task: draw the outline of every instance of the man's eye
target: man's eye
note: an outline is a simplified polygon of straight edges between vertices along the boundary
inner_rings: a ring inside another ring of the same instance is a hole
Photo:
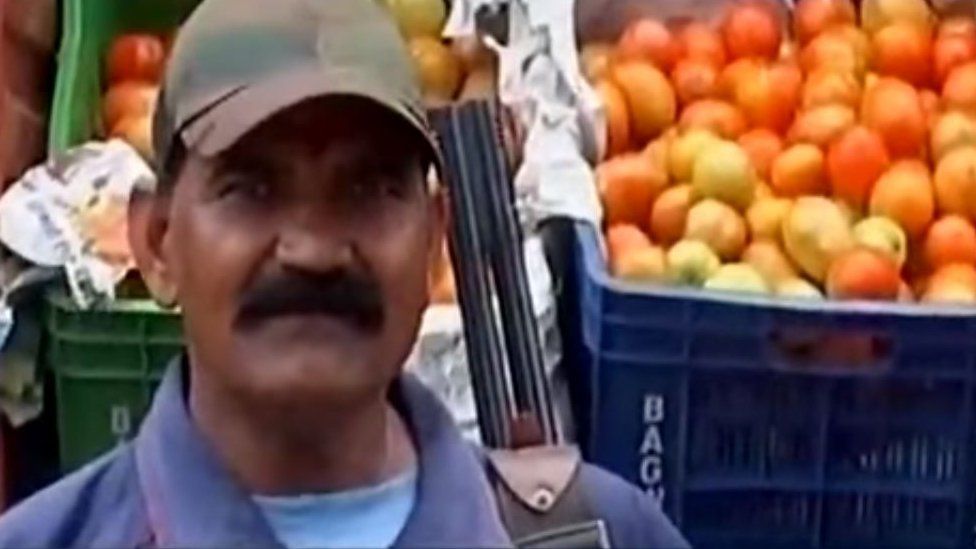
[[[258,178],[244,175],[227,175],[220,180],[218,195],[222,198],[241,198],[258,201],[270,198],[270,185],[263,180]]]
[[[352,189],[356,195],[371,197],[388,197],[402,199],[408,195],[409,190],[402,174],[398,170],[386,169],[379,166],[375,169],[365,171],[355,178]]]

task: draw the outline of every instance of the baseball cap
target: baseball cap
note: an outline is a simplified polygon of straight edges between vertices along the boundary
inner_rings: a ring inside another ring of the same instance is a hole
[[[419,87],[406,46],[390,14],[378,0],[203,0],[180,30],[167,69],[153,123],[153,142],[159,168],[166,167],[178,138],[186,148],[208,157],[221,153],[274,114],[309,99],[334,95],[354,96],[367,99],[401,117],[419,133],[433,161],[440,167],[438,148],[422,105]]]

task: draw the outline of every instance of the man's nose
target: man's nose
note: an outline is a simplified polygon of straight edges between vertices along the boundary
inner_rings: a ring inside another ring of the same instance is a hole
[[[310,202],[290,209],[280,226],[275,253],[281,267],[298,269],[315,272],[322,272],[349,265],[354,261],[355,254],[353,241],[345,227],[340,215]]]

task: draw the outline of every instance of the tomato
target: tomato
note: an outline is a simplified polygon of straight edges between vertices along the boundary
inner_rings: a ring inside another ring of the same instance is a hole
[[[132,117],[143,117],[152,115],[158,94],[158,86],[139,82],[124,82],[111,87],[103,99],[102,108],[102,114],[104,126],[107,131],[112,131],[121,119]]]
[[[113,42],[107,58],[107,69],[109,84],[130,80],[154,83],[160,80],[165,63],[166,53],[163,43],[158,37],[147,34],[127,34],[119,37]]]

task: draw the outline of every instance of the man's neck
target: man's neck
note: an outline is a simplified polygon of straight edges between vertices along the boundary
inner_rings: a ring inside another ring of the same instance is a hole
[[[416,454],[408,431],[400,415],[382,396],[355,409],[332,410],[321,404],[306,407],[290,404],[280,409],[266,403],[259,405],[242,405],[221,396],[203,383],[194,383],[189,392],[189,406],[195,423],[216,451],[220,459],[252,494],[283,495],[333,492],[378,484],[407,470],[414,465]]]

